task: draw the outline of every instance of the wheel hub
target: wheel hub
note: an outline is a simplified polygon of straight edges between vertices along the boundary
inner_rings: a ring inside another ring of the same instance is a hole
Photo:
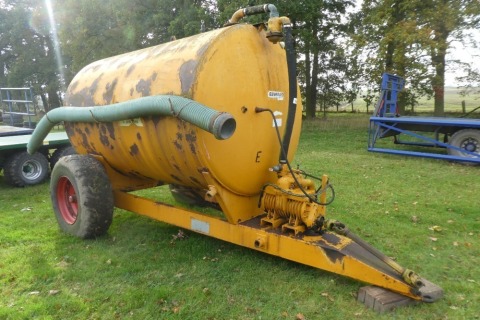
[[[78,215],[78,205],[76,193],[75,189],[73,185],[70,180],[66,177],[61,177],[58,182],[56,192],[58,209],[63,219],[66,223],[71,225],[75,223],[77,219]]]
[[[477,152],[478,146],[478,141],[474,139],[470,138],[466,140],[465,140],[462,145],[462,148],[469,152]]]

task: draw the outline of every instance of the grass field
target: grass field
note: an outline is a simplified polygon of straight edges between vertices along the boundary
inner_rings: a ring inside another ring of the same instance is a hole
[[[466,96],[459,95],[461,90],[455,87],[445,87],[445,113],[462,113],[462,101],[465,101],[465,111],[468,112],[480,106],[480,95],[477,93]],[[434,102],[433,98],[421,97],[413,110],[417,113],[433,113],[434,107]],[[357,112],[366,112],[366,105],[362,98],[359,97],[354,103],[353,109]],[[342,110],[351,111],[352,107],[350,105],[342,104]],[[373,112],[375,106],[369,105],[369,112]],[[407,107],[407,111],[411,111],[411,107]]]
[[[21,189],[7,188],[0,174],[0,319],[479,319],[480,289],[480,196],[479,168],[441,161],[375,154],[366,152],[368,119],[366,115],[343,115],[304,123],[301,141],[293,164],[314,175],[328,174],[336,190],[336,200],[328,207],[327,216],[345,222],[352,230],[403,265],[445,289],[445,298],[433,304],[422,304],[397,310],[390,314],[379,315],[356,302],[355,295],[362,283],[189,232],[184,239],[178,239],[179,229],[121,210],[116,210],[113,223],[107,236],[87,242],[60,233],[51,208],[48,184]],[[171,201],[168,191],[162,188],[155,190],[164,201]]]

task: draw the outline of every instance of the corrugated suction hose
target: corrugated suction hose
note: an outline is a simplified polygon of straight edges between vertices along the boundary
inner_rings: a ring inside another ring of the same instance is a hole
[[[27,145],[27,149],[28,153],[32,154],[38,150],[47,135],[55,125],[63,121],[68,122],[80,122],[89,123],[121,121],[140,117],[157,116],[170,116],[178,118],[194,125],[213,134],[217,139],[222,140],[230,138],[236,130],[236,122],[231,114],[217,111],[190,99],[182,97],[170,95],[161,95],[159,96],[149,96],[110,105],[85,107],[62,107],[51,110],[40,120]]]

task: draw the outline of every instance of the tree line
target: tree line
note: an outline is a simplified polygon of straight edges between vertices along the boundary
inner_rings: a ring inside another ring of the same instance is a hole
[[[289,17],[294,26],[295,46],[298,57],[298,73],[307,118],[315,117],[317,109],[339,106],[343,102],[352,103],[361,96],[368,106],[376,98],[381,74],[387,72],[402,76],[410,85],[400,96],[399,106],[401,110],[414,105],[421,96],[433,96],[435,115],[442,115],[444,111],[445,71],[449,68],[464,69],[466,76],[462,79],[466,90],[480,85],[480,71],[476,66],[446,59],[453,42],[480,46],[480,40],[469,37],[466,31],[480,27],[480,1],[473,0],[277,0],[274,4],[282,15]],[[209,30],[221,27],[237,9],[265,3],[256,0],[0,0],[0,87],[30,86],[41,96],[47,110],[61,105],[62,94],[75,73],[90,62],[114,55],[155,45],[199,33],[201,29]],[[244,20],[252,23],[263,22],[267,17],[253,16]]]

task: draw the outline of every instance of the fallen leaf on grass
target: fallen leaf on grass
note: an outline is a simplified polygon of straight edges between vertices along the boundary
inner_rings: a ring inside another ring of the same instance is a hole
[[[173,235],[172,234],[172,239],[170,243],[173,244],[178,240],[184,240],[188,238],[188,235],[182,230],[178,230],[177,234]]]
[[[30,211],[32,210],[32,207],[24,207],[26,208],[23,208],[19,211],[23,212]]]
[[[39,295],[40,293],[40,291],[31,291],[33,292],[29,292],[28,295]]]
[[[62,268],[67,268],[69,265],[69,263],[64,260],[61,261],[56,264],[57,267]]]
[[[322,296],[327,298],[332,302],[335,300],[327,293],[324,292],[320,294],[322,295]]]
[[[439,239],[434,237],[429,237],[430,240],[435,242],[436,241]]]
[[[61,291],[59,290],[49,290],[49,295],[55,295],[59,293]]]
[[[439,226],[435,225],[436,226],[429,227],[429,230],[436,232],[441,232],[442,230],[443,229]]]
[[[467,279],[467,281],[472,283],[476,283],[477,282],[473,279]]]
[[[305,316],[301,313],[298,313],[295,318],[297,320],[306,320]]]
[[[455,310],[457,310],[459,308],[455,306],[450,306],[450,309]]]

